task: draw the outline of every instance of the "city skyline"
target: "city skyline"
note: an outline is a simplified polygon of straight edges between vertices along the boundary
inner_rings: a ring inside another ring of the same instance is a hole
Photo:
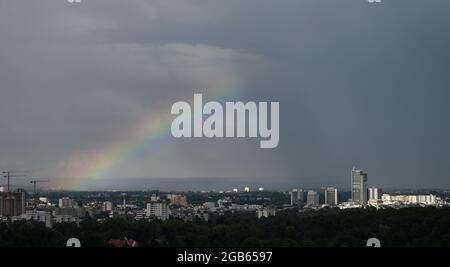
[[[221,192],[225,193],[256,192],[270,192],[289,191],[291,205],[303,206],[307,201],[309,192],[317,193],[317,189],[320,191],[324,190],[325,203],[330,204],[337,203],[337,192],[349,192],[350,196],[349,201],[358,205],[365,205],[371,201],[378,199],[383,189],[388,191],[395,192],[395,190],[408,191],[432,190],[445,191],[445,188],[391,188],[380,185],[369,184],[368,173],[361,169],[357,169],[355,166],[351,169],[350,182],[347,186],[339,186],[328,184],[322,184],[318,186],[307,186],[296,183],[290,186],[286,185],[281,186],[278,184],[272,187],[266,184],[263,188],[261,183],[256,181],[253,183],[244,180],[234,181],[236,183],[231,183],[226,179],[227,185],[218,186],[215,177],[205,183],[205,179],[195,178],[195,183],[186,184],[175,186],[175,184],[188,178],[180,179],[172,179],[169,184],[161,186],[151,185],[136,187],[128,187],[126,188],[118,186],[114,188],[107,188],[103,187],[86,190],[70,190],[62,188],[40,188],[36,187],[36,183],[47,183],[49,180],[32,180],[33,187],[25,186],[11,186],[10,192],[27,189],[29,194],[38,195],[39,191],[48,192],[57,191],[78,192],[101,191],[108,192],[127,191],[146,192],[156,191],[179,192]],[[0,185],[0,192],[8,192],[8,187]],[[167,179],[161,179],[161,183],[168,182]],[[327,198],[331,199],[329,203]],[[26,179],[26,176],[21,178]]]
[[[347,177],[341,182],[337,184],[327,183],[325,179],[321,181],[310,184],[300,183],[298,178],[292,178],[288,181],[284,180],[281,184],[276,179],[261,182],[260,178],[242,178],[204,177],[197,178],[187,177],[182,178],[150,178],[104,179],[93,184],[88,188],[67,188],[56,186],[52,186],[50,182],[38,186],[38,191],[140,191],[145,190],[182,191],[232,191],[236,189],[243,192],[247,186],[254,192],[260,191],[260,189],[272,191],[283,190],[291,190],[292,188],[307,189],[324,189],[329,186],[350,192],[352,188],[350,181],[352,177]],[[382,188],[392,190],[450,190],[450,187],[437,187],[407,186],[388,186],[374,182],[369,180],[367,189],[374,188]],[[18,189],[25,189],[31,193],[35,190],[27,178],[23,178],[11,184],[11,190]],[[7,186],[5,178],[0,181],[0,191],[6,191]]]
[[[430,192],[422,191],[405,193],[384,191],[374,187],[367,187],[368,173],[363,170],[352,167],[351,172],[351,192],[346,192],[330,186],[322,187],[320,191],[296,187],[288,191],[271,191],[260,187],[256,188],[247,186],[226,191],[200,191],[166,192],[157,190],[124,192],[124,191],[75,192],[65,191],[39,192],[36,188],[32,195],[20,190],[0,192],[0,223],[2,227],[12,227],[25,224],[29,227],[40,227],[47,231],[64,232],[64,228],[80,229],[79,237],[70,237],[67,241],[66,246],[93,244],[83,233],[92,232],[95,226],[100,232],[107,228],[107,233],[95,238],[97,246],[131,247],[160,245],[161,242],[157,240],[150,242],[157,235],[164,235],[167,231],[157,232],[149,236],[147,226],[159,224],[163,227],[173,227],[178,232],[183,226],[198,227],[218,224],[218,220],[226,220],[233,216],[237,218],[246,218],[245,223],[253,222],[266,223],[292,216],[297,220],[330,214],[346,216],[348,221],[346,210],[358,210],[362,213],[375,212],[373,216],[379,216],[393,210],[400,215],[405,208],[416,212],[420,209],[434,208],[435,212],[446,213],[449,207],[450,191]],[[120,230],[126,225],[135,225],[133,239]],[[58,246],[64,245],[64,240],[53,238],[42,242],[38,240],[36,244],[50,242]],[[20,239],[12,243],[16,245],[23,245],[24,241]],[[187,237],[189,246],[196,235]],[[112,226],[120,221],[121,228]],[[208,241],[215,242],[216,236]],[[208,240],[202,238],[202,243]],[[89,229],[84,228],[89,224]],[[112,231],[118,231],[115,235]]]

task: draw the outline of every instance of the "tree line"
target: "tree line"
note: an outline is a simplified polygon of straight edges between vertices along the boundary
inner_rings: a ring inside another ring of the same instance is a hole
[[[68,239],[74,237],[79,239],[83,246],[108,246],[108,241],[115,239],[123,240],[132,239],[138,242],[139,246],[185,247],[245,247],[274,246],[278,247],[299,246],[313,247],[318,246],[343,246],[358,247],[365,246],[367,240],[373,237],[378,238],[384,246],[450,246],[450,208],[416,207],[399,209],[362,209],[340,210],[334,209],[300,212],[296,210],[288,210],[280,212],[275,216],[263,219],[257,219],[254,213],[243,213],[227,214],[223,216],[212,216],[208,222],[198,220],[191,222],[186,222],[179,220],[158,221],[136,220],[129,218],[113,218],[100,222],[94,219],[87,219],[79,224],[63,223],[56,224],[51,228],[46,228],[43,223],[27,221],[20,221],[5,223],[0,223],[0,246],[26,246],[30,247],[41,246],[65,246]]]

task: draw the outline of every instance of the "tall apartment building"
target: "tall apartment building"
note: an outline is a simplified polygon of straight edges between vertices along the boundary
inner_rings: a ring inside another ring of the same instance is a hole
[[[320,205],[318,192],[310,190],[307,194],[307,206],[314,207],[316,207]]]
[[[163,202],[149,202],[151,203],[147,203],[146,216],[151,218],[152,217],[165,221],[165,220],[169,219],[169,212],[168,208],[167,203]]]
[[[14,192],[4,192],[0,193],[0,216],[8,216],[6,217],[15,216],[20,216],[24,214],[25,212],[25,191],[20,189],[19,189]]]
[[[297,189],[293,189],[290,193],[291,201],[291,205],[293,206],[297,204],[298,200],[298,194]]]
[[[368,175],[361,170],[356,170],[358,169],[353,168],[351,172],[351,201],[353,204],[360,205],[367,205],[368,198],[367,195],[367,180]]]
[[[299,205],[303,205],[304,201],[304,198],[303,189],[293,189],[290,193],[291,200],[291,204],[292,206]]]
[[[334,187],[327,187],[325,190],[325,204],[332,206],[336,206],[338,204],[337,195],[337,189]]]

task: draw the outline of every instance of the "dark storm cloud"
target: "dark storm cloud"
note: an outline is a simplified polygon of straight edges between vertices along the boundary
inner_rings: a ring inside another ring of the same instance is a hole
[[[371,184],[379,186],[427,187],[450,186],[449,108],[446,102],[449,98],[450,22],[448,1],[387,1],[375,6],[362,1],[255,1],[118,1],[84,0],[82,4],[72,5],[62,1],[4,1],[0,2],[0,168],[31,168],[40,176],[62,176],[61,164],[74,172],[89,164],[108,145],[128,138],[135,123],[147,114],[169,110],[172,103],[181,99],[190,100],[194,92],[204,90],[213,92],[224,86],[238,86],[239,92],[233,95],[237,100],[281,101],[281,131],[280,146],[274,150],[261,150],[253,140],[178,140],[170,139],[156,151],[148,150],[115,168],[107,175],[111,177],[251,177],[263,179],[298,179],[299,186],[333,185],[348,186],[350,168],[355,164],[369,172]]]

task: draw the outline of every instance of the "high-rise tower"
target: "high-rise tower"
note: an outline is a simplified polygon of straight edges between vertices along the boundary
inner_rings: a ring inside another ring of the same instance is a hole
[[[351,172],[351,189],[352,187],[351,198],[353,204],[360,205],[367,205],[367,173],[365,173],[361,170],[358,170],[354,167]]]

